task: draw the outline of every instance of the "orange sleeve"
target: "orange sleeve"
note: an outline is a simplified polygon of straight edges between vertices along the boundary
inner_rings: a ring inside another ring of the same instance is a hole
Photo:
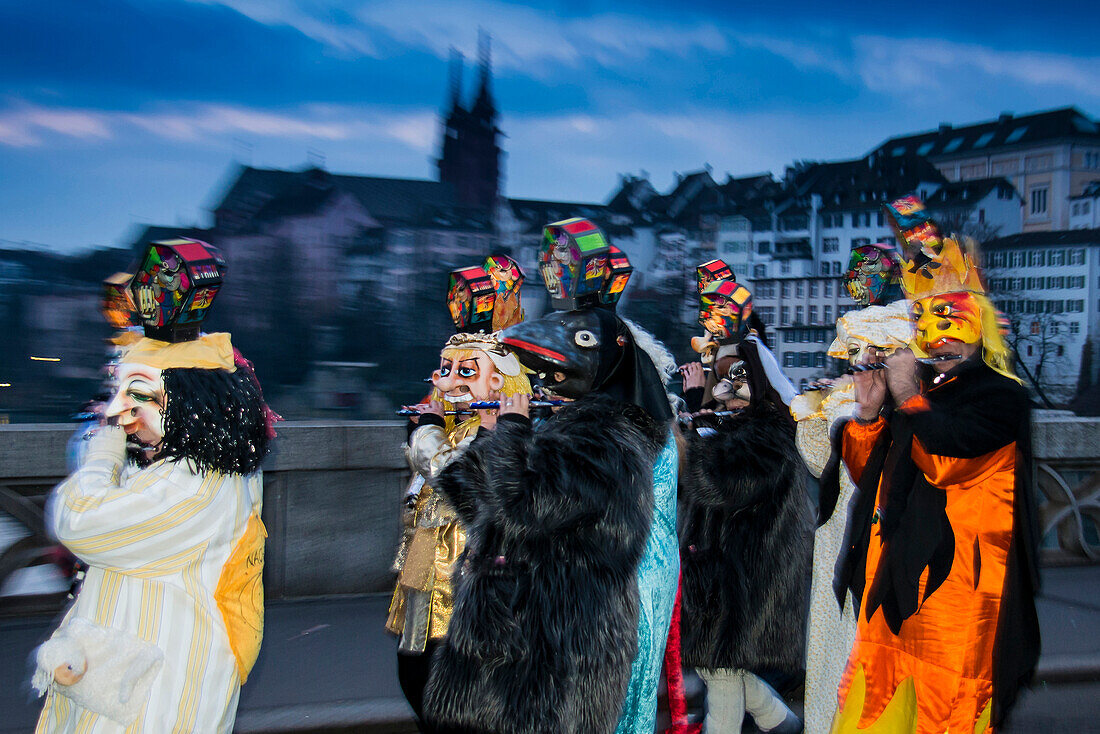
[[[887,426],[885,419],[879,416],[877,420],[869,424],[864,424],[855,419],[849,421],[844,425],[842,443],[842,458],[854,482],[859,482],[873,448],[880,436]]]
[[[914,462],[933,486],[944,489],[950,486],[965,488],[972,486],[1001,470],[1014,467],[1016,446],[1014,442],[992,452],[973,458],[948,457],[929,453],[923,446],[918,438],[914,436],[912,447],[912,457]]]

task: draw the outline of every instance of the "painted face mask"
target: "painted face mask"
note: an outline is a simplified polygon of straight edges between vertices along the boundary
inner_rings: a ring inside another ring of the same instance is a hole
[[[894,250],[887,245],[881,243],[864,245],[852,248],[845,283],[850,295],[860,306],[879,305],[901,297],[899,289],[900,275],[900,260]]]
[[[494,363],[485,352],[475,349],[446,349],[441,356],[440,367],[432,374],[432,382],[444,401],[452,403],[462,403],[488,400],[491,391],[500,390],[504,385],[504,378],[496,369]]]
[[[931,296],[916,300],[912,306],[912,314],[915,321],[917,346],[926,352],[953,342],[972,344],[978,343],[982,340],[980,309],[978,302],[969,292],[962,291]]]
[[[714,281],[704,289],[700,296],[700,306],[699,323],[720,342],[740,340],[748,330],[747,322],[752,312],[752,296],[748,289],[732,280]]]
[[[726,372],[726,376],[719,380],[712,390],[712,395],[717,401],[725,402],[735,398],[739,398],[748,401],[750,397],[747,368],[744,362],[740,360],[730,362]],[[723,360],[722,368],[726,366]]]
[[[126,431],[130,444],[136,444],[149,457],[155,454],[164,436],[164,412],[166,404],[165,391],[161,370],[141,363],[120,363],[117,369],[117,389],[106,410],[107,418],[117,418],[118,425]]]

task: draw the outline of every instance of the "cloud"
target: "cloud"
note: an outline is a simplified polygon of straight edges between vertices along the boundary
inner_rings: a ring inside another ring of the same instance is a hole
[[[426,50],[440,58],[446,58],[452,45],[471,58],[477,58],[472,25],[480,20],[494,37],[494,65],[502,69],[521,72],[539,79],[547,73],[538,67],[543,64],[576,68],[591,61],[608,68],[630,65],[656,52],[684,56],[698,50],[719,54],[728,49],[728,38],[715,24],[701,20],[673,21],[623,13],[604,13],[580,17],[564,17],[551,11],[492,0],[474,0],[459,3],[448,0],[430,0],[416,3],[415,8],[404,2],[312,3],[308,6],[293,0],[190,0],[199,3],[224,5],[262,24],[288,26],[339,51],[351,50],[374,57],[382,55],[383,38],[402,46]],[[338,22],[330,20],[337,11],[342,19]],[[457,35],[456,29],[470,29]]]
[[[938,39],[903,39],[880,36],[861,36],[853,39],[858,73],[868,89],[898,96],[910,96],[933,90],[958,89],[963,86],[976,89],[982,82],[973,76],[977,73],[1012,83],[1041,88],[1059,87],[1094,98],[1100,96],[1100,57],[1076,57],[1060,54],[1029,51],[1008,51]]]
[[[202,104],[139,112],[55,109],[24,104],[0,113],[0,144],[12,147],[46,146],[50,133],[68,139],[105,141],[122,137],[123,133],[138,130],[156,138],[177,143],[220,143],[228,137],[329,141],[399,142],[418,152],[427,152],[434,145],[437,126],[436,113],[428,111],[398,111],[334,105],[310,105],[288,112],[274,112],[227,105]]]

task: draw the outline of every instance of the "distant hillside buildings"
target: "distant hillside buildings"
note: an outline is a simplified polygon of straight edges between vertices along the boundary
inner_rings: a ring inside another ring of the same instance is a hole
[[[543,224],[573,215],[595,219],[638,268],[623,307],[655,330],[686,358],[686,335],[696,331],[693,265],[719,256],[752,288],[778,358],[797,387],[831,369],[825,355],[837,317],[853,306],[840,282],[853,244],[893,239],[880,203],[915,191],[946,226],[991,241],[995,252],[1065,249],[1075,285],[1083,277],[1089,287],[1069,295],[1039,272],[1058,256],[994,281],[994,285],[1029,283],[1034,287],[1005,289],[1000,300],[1084,304],[1079,312],[1051,311],[1067,323],[1060,338],[1062,369],[1047,368],[1058,396],[1073,395],[1084,350],[1100,341],[1100,252],[1095,245],[1100,218],[1100,126],[1073,107],[959,127],[943,124],[938,130],[891,138],[860,159],[795,163],[780,180],[768,173],[717,180],[709,168],[681,175],[670,191],[659,193],[645,175],[622,175],[617,189],[606,202],[557,202],[509,198],[503,195],[499,116],[492,94],[488,41],[482,38],[474,98],[464,103],[461,58],[452,58],[450,91],[443,116],[437,181],[335,174],[315,167],[292,171],[241,167],[216,207],[212,229],[186,232],[223,248],[231,269],[224,297],[233,312],[233,326],[261,335],[299,318],[309,323],[309,355],[315,359],[363,357],[341,341],[351,314],[371,319],[375,332],[395,334],[387,348],[400,350],[438,341],[448,327],[442,303],[446,272],[500,250],[515,255],[530,275],[524,294],[529,313],[539,313],[544,297],[533,265]],[[136,245],[180,231],[152,226],[139,237]],[[1067,250],[1058,239],[1070,228],[1086,229]],[[282,309],[270,307],[277,293],[285,302]]]

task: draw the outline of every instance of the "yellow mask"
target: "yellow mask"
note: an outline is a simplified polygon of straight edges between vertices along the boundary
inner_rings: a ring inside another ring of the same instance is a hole
[[[963,291],[929,296],[915,301],[911,307],[916,329],[916,345],[925,352],[951,341],[973,344],[982,342],[981,313],[979,303],[970,292]]]

